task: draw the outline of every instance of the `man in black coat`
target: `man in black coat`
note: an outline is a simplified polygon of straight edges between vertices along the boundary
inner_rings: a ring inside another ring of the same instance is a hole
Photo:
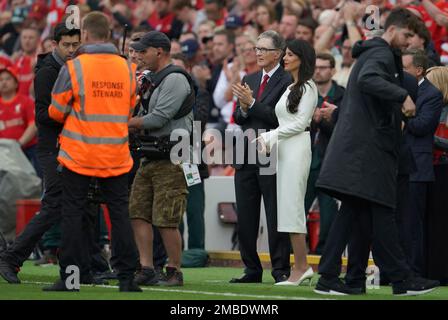
[[[60,220],[61,214],[60,198],[62,193],[60,176],[57,172],[58,137],[62,129],[61,125],[50,118],[48,114],[48,108],[51,103],[51,91],[61,68],[80,45],[80,29],[67,29],[64,22],[55,27],[54,38],[55,50],[51,53],[40,55],[36,67],[36,75],[34,81],[34,86],[36,99],[35,104],[36,122],[38,129],[38,137],[37,156],[43,171],[44,195],[43,195],[40,214],[34,216],[24,230],[15,241],[11,247],[0,255],[0,275],[10,283],[21,283],[16,274],[23,263],[27,259],[42,236],[52,226]]]
[[[409,200],[409,176],[417,170],[414,158],[410,147],[402,134],[400,145],[397,184],[397,203],[395,211],[395,216],[399,234],[400,244],[406,254],[411,241],[411,239],[406,231],[408,223],[408,217],[407,208]],[[366,270],[372,243],[372,234],[367,234],[363,228],[358,228],[356,224],[359,220],[355,220],[348,245],[347,252],[349,257],[347,267],[347,272],[345,278],[346,285],[352,288],[360,288],[360,292],[365,292],[366,282]],[[416,103],[418,94],[418,83],[417,78],[407,72],[403,72],[403,80],[402,87],[406,89],[413,102]],[[388,275],[384,271],[378,275],[380,285],[390,284]],[[374,282],[378,283],[378,279],[374,279]],[[409,265],[408,255],[406,256],[407,261]]]
[[[428,292],[439,284],[412,277],[400,246],[395,218],[398,163],[402,120],[401,111],[407,117],[415,115],[415,105],[405,89],[400,87],[403,78],[400,49],[406,48],[416,29],[417,19],[409,10],[399,8],[392,11],[385,22],[383,37],[360,42],[355,45],[352,54],[357,61],[351,73],[338,120],[328,147],[317,184],[324,191],[342,201],[341,208],[333,223],[319,266],[320,278],[315,290],[319,294],[349,294],[357,292],[348,288],[339,280],[340,268],[340,258],[348,242],[354,220],[368,234],[372,234],[372,246],[374,258],[381,271],[387,273],[392,283],[393,293],[399,295],[419,294]]]
[[[424,248],[424,224],[426,211],[427,195],[429,187],[434,180],[433,157],[433,152],[434,134],[438,125],[442,109],[444,105],[442,93],[424,77],[429,64],[428,59],[424,51],[414,50],[406,50],[403,55],[403,66],[405,70],[415,76],[419,82],[416,116],[408,121],[405,128],[405,138],[408,145],[410,146],[417,165],[417,171],[410,175],[410,195],[407,209],[405,233],[407,237],[410,241],[409,246],[405,252],[413,272],[418,275],[422,276],[425,272],[423,246]]]
[[[278,233],[277,228],[276,174],[263,174],[259,164],[248,163],[250,149],[249,145],[250,141],[244,140],[244,150],[235,150],[235,154],[245,153],[244,163],[235,163],[235,188],[238,219],[238,236],[242,259],[246,267],[243,277],[231,279],[231,283],[261,282],[263,270],[257,252],[257,240],[259,228],[261,197],[263,198],[266,214],[269,243],[269,248],[272,266],[272,275],[277,283],[288,279],[290,271],[290,242],[288,233]],[[260,35],[257,42],[256,52],[258,65],[264,69],[259,72],[245,76],[242,81],[243,85],[238,84],[233,87],[234,94],[238,97],[239,101],[234,114],[235,123],[241,126],[244,131],[252,129],[256,131],[260,129],[269,130],[278,127],[278,122],[275,112],[275,106],[288,86],[292,83],[292,78],[279,64],[284,47],[284,41],[279,34],[274,31],[267,31]]]

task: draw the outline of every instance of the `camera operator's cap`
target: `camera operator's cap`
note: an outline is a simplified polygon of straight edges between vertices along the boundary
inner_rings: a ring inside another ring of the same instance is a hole
[[[140,40],[131,44],[130,45],[131,48],[137,51],[143,51],[150,47],[158,48],[162,48],[166,50],[166,51],[170,51],[171,47],[171,43],[169,38],[164,33],[157,31],[150,31],[140,38]]]
[[[243,21],[242,18],[236,15],[229,15],[225,20],[225,28],[230,29],[234,29],[245,26]]]
[[[194,39],[188,39],[181,43],[181,47],[182,53],[183,54],[189,59],[193,58],[195,56],[199,49],[199,43]]]

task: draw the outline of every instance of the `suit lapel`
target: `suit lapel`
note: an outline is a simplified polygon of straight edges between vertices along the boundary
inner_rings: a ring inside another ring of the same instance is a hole
[[[283,70],[280,66],[272,76],[269,80],[259,100],[261,102],[268,94],[272,89],[276,87],[277,83],[281,80],[282,75],[284,71]],[[260,76],[260,80],[261,82],[261,78]]]

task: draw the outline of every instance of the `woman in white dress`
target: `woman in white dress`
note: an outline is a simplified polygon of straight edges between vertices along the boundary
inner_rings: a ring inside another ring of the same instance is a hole
[[[311,79],[314,72],[316,58],[314,49],[305,40],[292,40],[287,46],[284,59],[285,70],[291,73],[294,82],[285,92],[277,104],[275,110],[280,126],[274,130],[261,134],[259,140],[262,152],[276,152],[273,148],[277,143],[277,194],[278,216],[278,232],[289,232],[294,254],[294,264],[289,279],[275,285],[300,285],[304,280],[311,279],[313,275],[313,270],[307,263],[306,256],[307,252],[306,245],[306,218],[304,201],[311,160],[311,142],[309,128],[318,99],[318,93],[316,85]]]

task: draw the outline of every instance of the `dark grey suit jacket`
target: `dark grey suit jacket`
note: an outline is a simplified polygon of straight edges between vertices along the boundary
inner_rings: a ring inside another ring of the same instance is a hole
[[[434,181],[433,160],[433,153],[434,134],[439,122],[441,112],[444,105],[443,100],[442,93],[426,79],[420,85],[418,91],[418,96],[416,104],[416,116],[407,121],[405,135],[406,143],[410,146],[417,166],[417,171],[410,175],[410,182],[427,182]]]
[[[280,66],[269,80],[259,100],[255,101],[254,105],[249,109],[246,116],[243,116],[239,103],[233,115],[236,124],[240,125],[243,131],[250,129],[261,129],[270,130],[278,127],[278,121],[275,112],[275,106],[287,88],[292,82],[292,76]],[[247,83],[253,92],[253,98],[257,97],[262,78],[263,72],[261,71],[247,75],[242,79],[242,83]],[[247,163],[248,142],[245,138],[245,163]],[[244,168],[244,164],[235,164],[235,161],[233,166],[238,169]]]

